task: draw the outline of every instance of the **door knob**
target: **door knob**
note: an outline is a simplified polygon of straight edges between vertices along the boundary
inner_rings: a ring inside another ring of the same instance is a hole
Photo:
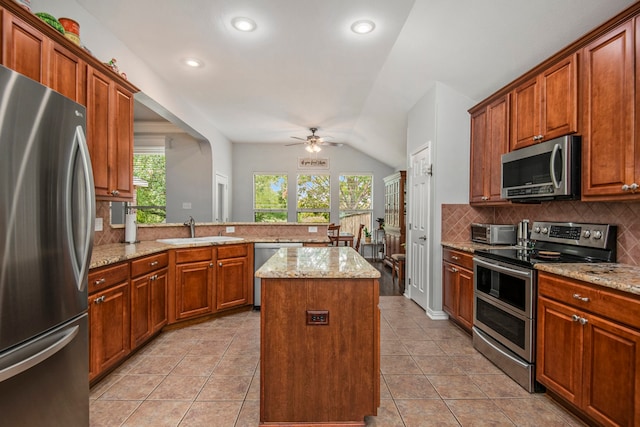
[[[427,236],[426,235],[422,235],[424,236],[421,236],[417,239],[422,240],[426,241],[427,240]]]

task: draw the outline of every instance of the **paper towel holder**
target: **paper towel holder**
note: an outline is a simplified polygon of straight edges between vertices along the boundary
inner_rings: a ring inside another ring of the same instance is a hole
[[[137,228],[136,211],[132,206],[125,205],[125,243],[133,244],[138,242],[137,237]]]

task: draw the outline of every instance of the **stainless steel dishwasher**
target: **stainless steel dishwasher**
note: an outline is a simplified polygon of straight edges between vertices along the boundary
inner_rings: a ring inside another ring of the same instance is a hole
[[[254,243],[254,273],[272,256],[281,248],[294,247],[302,247],[303,243],[281,243],[276,242],[272,243]],[[254,308],[259,309],[261,302],[261,279],[254,276]]]

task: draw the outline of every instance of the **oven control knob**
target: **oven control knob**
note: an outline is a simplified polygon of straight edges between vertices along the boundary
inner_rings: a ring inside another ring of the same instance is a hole
[[[590,238],[591,235],[591,231],[589,230],[585,230],[583,234],[584,238]]]
[[[541,230],[540,226],[535,226],[534,228],[534,232],[538,234],[539,234]]]
[[[596,239],[597,240],[602,238],[602,232],[598,230],[597,230],[595,231],[594,231],[593,235],[594,239]]]
[[[541,232],[543,233],[541,234],[548,234],[548,230],[549,231],[547,227],[543,227]]]

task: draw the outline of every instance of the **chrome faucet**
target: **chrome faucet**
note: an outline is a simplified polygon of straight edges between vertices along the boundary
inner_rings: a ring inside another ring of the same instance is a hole
[[[190,227],[190,237],[193,238],[195,237],[195,220],[190,215],[190,219],[184,223],[184,226],[186,226]]]

